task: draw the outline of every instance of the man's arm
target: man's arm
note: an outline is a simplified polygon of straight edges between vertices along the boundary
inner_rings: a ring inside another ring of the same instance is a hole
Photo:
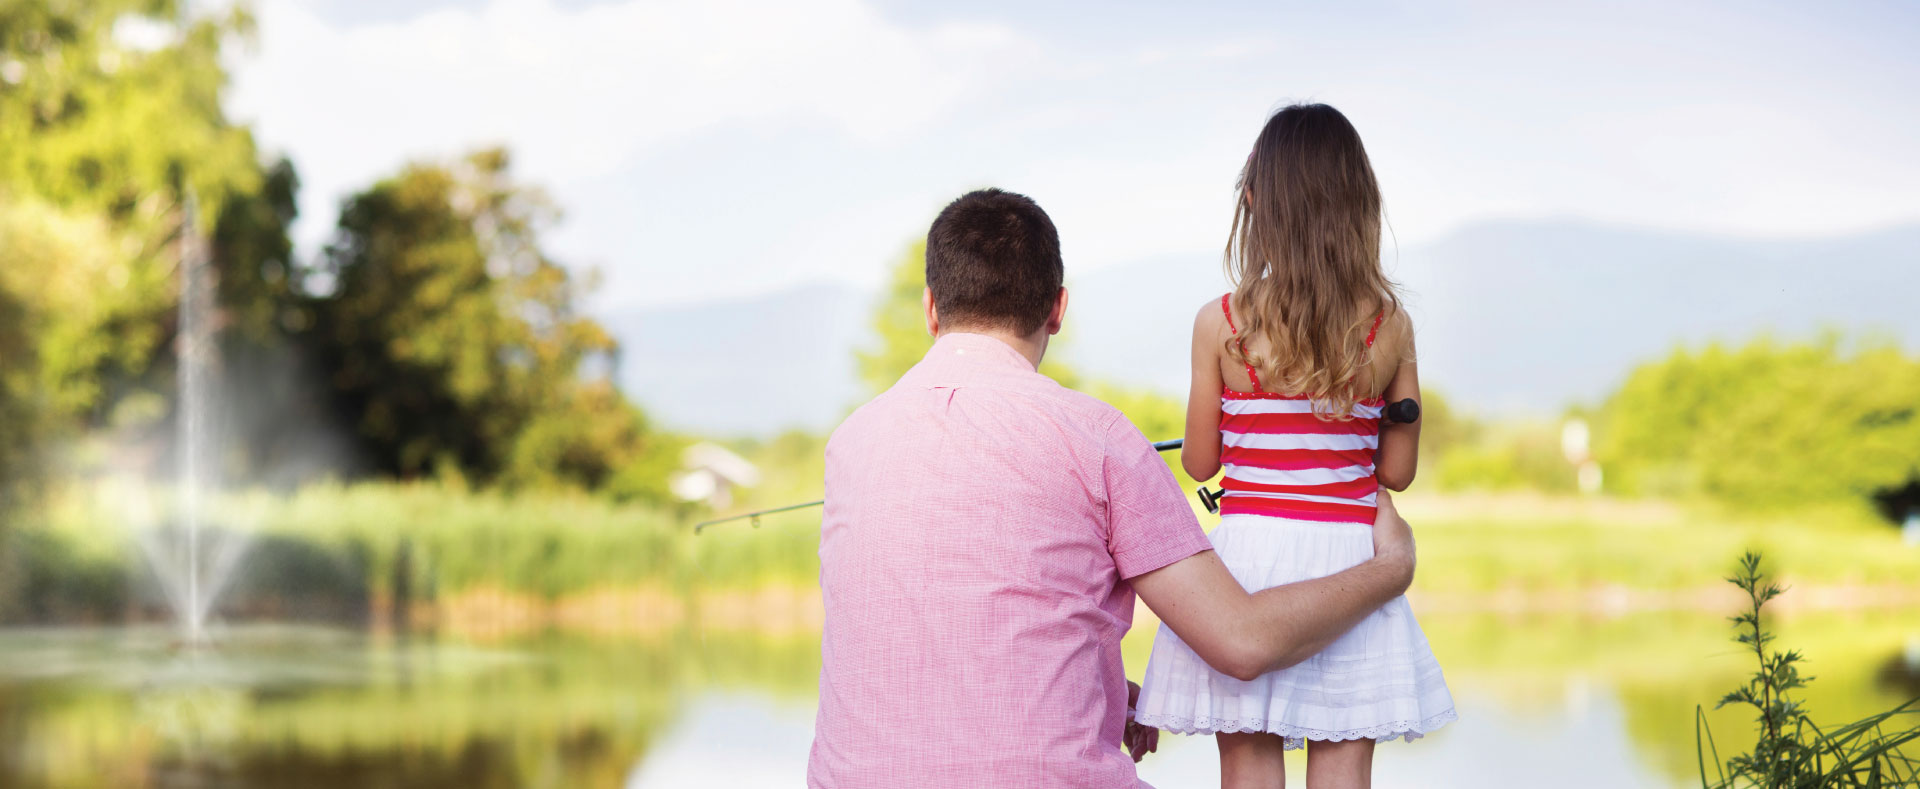
[[[1382,490],[1374,529],[1375,557],[1332,576],[1289,584],[1250,594],[1233,578],[1215,552],[1205,551],[1130,579],[1137,595],[1210,666],[1242,681],[1295,664],[1317,653],[1367,615],[1404,592],[1413,578],[1415,554],[1411,529],[1392,504],[1390,495]]]

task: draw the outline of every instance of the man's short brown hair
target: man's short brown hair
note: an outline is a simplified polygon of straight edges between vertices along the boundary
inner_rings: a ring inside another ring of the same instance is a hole
[[[1057,232],[1048,215],[1029,197],[997,189],[983,189],[966,194],[946,206],[929,229],[926,250],[926,282],[943,326],[1003,329],[1026,335],[1037,331],[1050,316],[1063,282],[1063,266]]]

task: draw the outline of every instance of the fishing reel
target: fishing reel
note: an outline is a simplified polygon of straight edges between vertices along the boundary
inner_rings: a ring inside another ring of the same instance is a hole
[[[1413,423],[1420,418],[1421,411],[1419,403],[1410,397],[1387,405],[1382,409],[1382,417],[1385,422],[1402,424]],[[1220,501],[1225,494],[1225,489],[1213,490],[1202,484],[1196,488],[1196,495],[1210,514],[1218,514],[1220,509]],[[1168,448],[1178,448],[1177,442],[1161,442],[1176,445]]]
[[[1209,489],[1204,483],[1196,488],[1196,495],[1209,513],[1218,514],[1220,507],[1219,501],[1225,493],[1224,489],[1218,491]]]

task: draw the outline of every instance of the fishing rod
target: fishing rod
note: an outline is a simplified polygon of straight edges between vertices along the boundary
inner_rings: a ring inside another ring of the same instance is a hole
[[[707,527],[739,520],[749,520],[752,528],[759,528],[761,516],[815,507],[824,505],[824,499],[765,509],[695,523],[694,531],[697,536]],[[1410,423],[1418,420],[1421,411],[1418,402],[1410,398],[1386,405],[1381,416],[1389,423]],[[1202,484],[1196,490],[1196,495],[1209,512],[1218,512],[1220,499],[1225,490],[1213,490]],[[1152,443],[1152,447],[1159,453],[1183,448],[1184,439],[1171,439]]]
[[[761,516],[825,505],[823,499],[745,513],[705,521],[695,524],[694,529],[696,536],[709,526],[745,519],[750,521],[752,527],[759,528]],[[1180,449],[1183,445],[1183,438],[1155,442],[1152,446],[1156,451],[1163,452]],[[1204,485],[1202,486],[1202,500],[1207,501]]]

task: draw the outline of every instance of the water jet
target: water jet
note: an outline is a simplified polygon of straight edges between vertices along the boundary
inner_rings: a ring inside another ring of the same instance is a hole
[[[246,549],[245,536],[228,529],[209,530],[210,497],[219,490],[221,437],[218,409],[220,356],[217,316],[217,276],[206,240],[200,235],[196,202],[190,193],[182,200],[178,243],[179,299],[174,347],[177,361],[173,516],[165,527],[148,529],[137,540],[179,630],[179,643],[189,648],[203,648],[209,641],[207,625],[219,596],[232,578]]]

